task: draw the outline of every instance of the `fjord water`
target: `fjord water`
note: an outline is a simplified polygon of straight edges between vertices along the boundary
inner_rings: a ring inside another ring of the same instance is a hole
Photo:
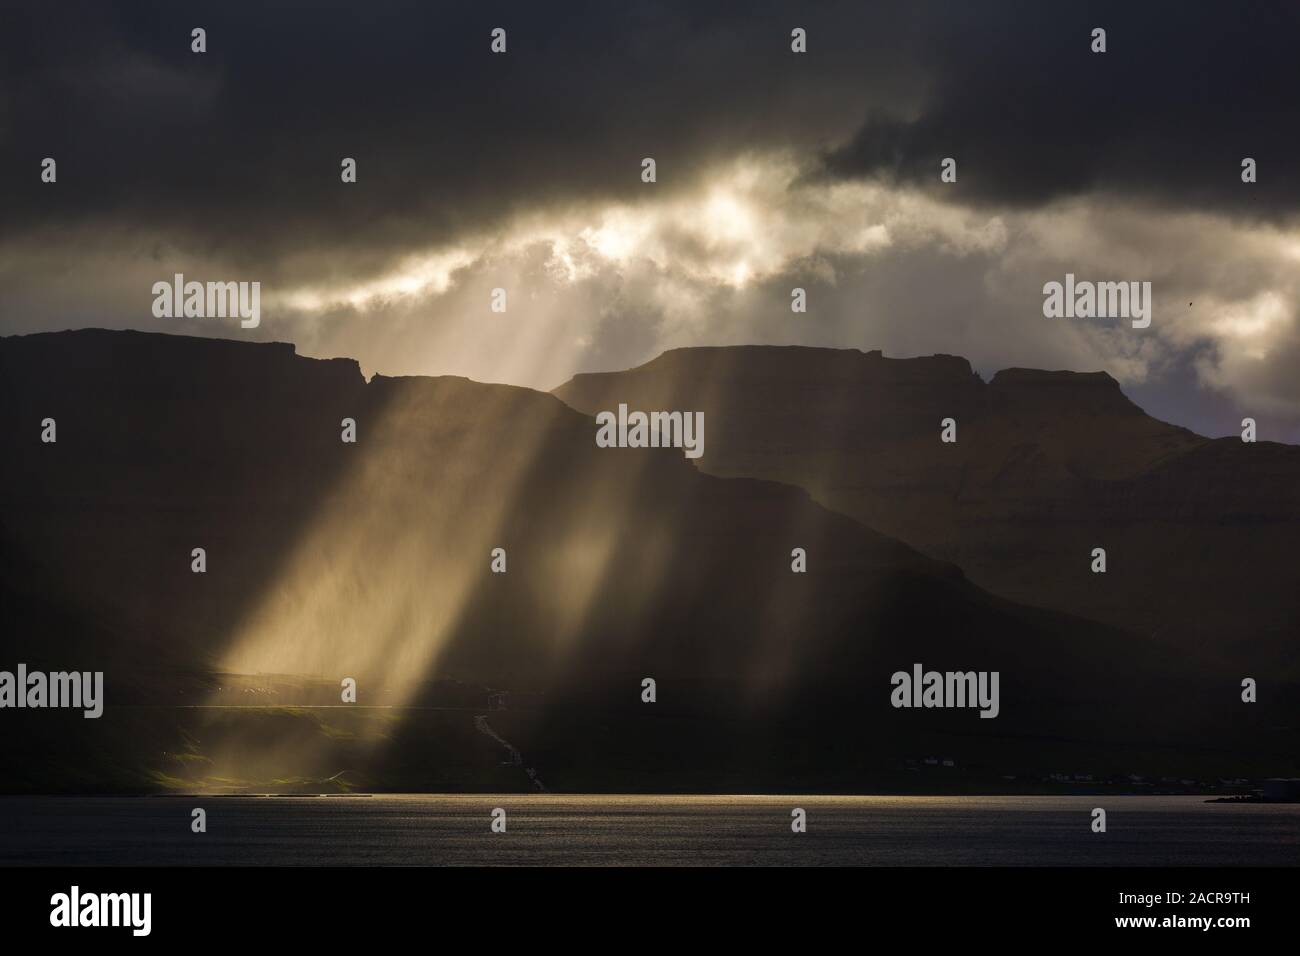
[[[1201,796],[1123,796],[939,797],[561,795],[463,795],[98,797],[0,797],[0,864],[103,865],[967,865],[1104,866],[1295,865],[1300,863],[1300,805],[1206,803]],[[1091,810],[1099,806],[1107,810],[1107,833],[1091,831]],[[491,833],[491,812],[499,806],[507,811],[506,833]],[[807,833],[791,832],[791,809],[807,810]],[[191,810],[206,809],[207,833],[191,833]]]

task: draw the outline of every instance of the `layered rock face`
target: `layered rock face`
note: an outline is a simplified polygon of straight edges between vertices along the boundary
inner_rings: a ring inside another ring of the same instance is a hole
[[[947,356],[896,360],[874,353],[802,348],[741,347],[674,351],[630,371],[576,376],[553,393],[588,414],[614,400],[704,411],[710,430],[709,452],[697,464],[712,474],[768,478],[804,487],[821,503],[941,560],[955,563],[978,585],[1020,602],[1067,611],[1162,639],[1180,653],[1202,656],[1208,664],[1297,674],[1297,652],[1288,631],[1300,608],[1300,573],[1287,555],[1300,525],[1300,449],[1271,443],[1205,438],[1147,416],[1107,374],[1007,369],[985,384],[963,359]],[[1091,554],[1096,547],[1106,550],[1107,572],[1094,575]],[[941,442],[944,419],[955,421],[956,442]]]

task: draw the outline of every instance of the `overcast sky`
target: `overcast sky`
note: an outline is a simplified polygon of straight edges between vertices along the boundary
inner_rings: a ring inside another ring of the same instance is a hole
[[[9,3],[0,14],[0,334],[96,326],[295,342],[304,355],[357,357],[369,374],[454,374],[550,389],[575,372],[628,367],[671,347],[740,343],[806,344],[968,357],[983,375],[1011,365],[1109,371],[1152,413],[1209,434],[1236,433],[1243,414],[1259,418],[1261,438],[1300,441],[1300,163],[1299,5],[1275,3],[663,3],[137,3]],[[1109,321],[1044,318],[1042,285],[1070,273],[1096,281],[1151,281],[1155,300],[1150,329]],[[188,279],[262,282],[262,325],[247,331],[234,319],[155,319],[151,286],[179,271]],[[792,287],[807,289],[808,313],[790,312]],[[942,158],[957,159],[957,183],[940,183]],[[340,182],[342,158],[357,159],[358,182]],[[1241,182],[1242,158],[1258,161],[1258,183]],[[192,28],[207,29],[207,53],[191,53]],[[492,28],[507,30],[507,53],[490,52]],[[57,183],[39,181],[44,157],[57,159]],[[807,54],[790,51],[794,27],[807,30]],[[657,160],[657,183],[641,182],[642,158]],[[1106,28],[1107,53],[1091,53],[1093,28]],[[491,289],[507,290],[507,312],[491,312]]]

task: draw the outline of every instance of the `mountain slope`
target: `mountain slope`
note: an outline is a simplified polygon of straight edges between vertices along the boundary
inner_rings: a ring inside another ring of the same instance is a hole
[[[698,466],[712,474],[773,479],[807,488],[816,500],[940,559],[957,564],[978,585],[1022,603],[1054,608],[1150,635],[1232,674],[1297,673],[1297,652],[1290,630],[1300,608],[1300,574],[1287,556],[1300,524],[1300,449],[1265,442],[1246,444],[1234,439],[1209,440],[1146,416],[1106,374],[1005,369],[985,384],[960,357],[886,359],[880,353],[797,348],[740,347],[673,351],[627,372],[578,375],[553,393],[588,415],[626,401],[631,407],[704,410],[710,446]],[[1107,573],[1091,572],[1093,548],[1106,549]],[[941,421],[956,421],[957,442],[941,442]]]
[[[50,669],[105,669],[109,702],[99,722],[28,710],[0,751],[0,763],[28,789],[105,787],[210,766],[209,780],[234,774],[323,777],[358,768],[363,785],[392,789],[500,787],[500,774],[483,755],[492,742],[473,728],[480,703],[447,704],[431,689],[450,681],[508,690],[522,703],[491,722],[554,786],[650,789],[867,788],[933,748],[994,770],[1054,767],[1063,755],[1103,770],[1175,766],[1243,773],[1270,768],[1287,749],[1264,710],[1241,712],[1233,687],[1202,683],[1148,645],[1116,630],[989,596],[954,568],[819,505],[791,485],[704,475],[676,449],[598,449],[591,420],[544,393],[453,378],[362,378],[353,362],[301,359],[290,347],[86,330],[0,340],[0,431],[7,453],[0,489],[4,606],[3,661]],[[892,709],[890,675],[917,662],[939,670],[999,670],[1002,713],[992,721],[965,710]],[[319,705],[322,698],[292,695],[308,684],[269,675],[304,675],[326,689],[355,678],[359,704],[399,708],[364,725],[319,711],[223,711],[233,687],[265,695],[274,684],[277,704]],[[808,573],[791,573],[791,550],[807,549]],[[446,707],[446,722],[432,722],[412,705]],[[57,443],[41,443],[42,419],[57,420]],[[657,680],[658,702],[641,703],[644,678]],[[730,439],[715,425],[705,458]],[[506,573],[491,572],[495,548],[505,550]],[[192,571],[193,548],[205,549],[205,572]],[[356,443],[341,441],[345,418],[356,423]]]

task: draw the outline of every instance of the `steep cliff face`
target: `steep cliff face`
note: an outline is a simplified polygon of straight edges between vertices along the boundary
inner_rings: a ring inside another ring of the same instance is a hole
[[[978,585],[1024,603],[1060,609],[1168,640],[1171,645],[1225,667],[1297,673],[1297,653],[1287,631],[1299,608],[1300,574],[1286,557],[1300,517],[1300,448],[1208,439],[1146,416],[1107,374],[1007,369],[983,384],[964,361],[950,356],[901,360],[849,351],[750,347],[672,352],[629,372],[577,376],[554,393],[588,415],[615,402],[705,411],[711,445],[698,466],[709,473],[769,478],[805,487],[820,502],[940,559],[955,563]],[[1106,549],[1107,573],[1091,572],[1093,548]],[[941,442],[942,421],[951,418],[956,424],[956,443]]]
[[[302,673],[377,671],[389,682],[440,672],[471,679],[571,683],[573,675],[653,666],[667,676],[797,684],[838,673],[842,664],[920,630],[936,646],[958,640],[924,615],[967,606],[972,627],[1000,645],[1007,612],[964,580],[959,570],[816,505],[800,489],[748,479],[722,480],[702,474],[677,450],[596,448],[592,422],[547,394],[451,377],[362,379],[353,362],[304,360],[291,347],[86,331],[0,342],[6,394],[3,428],[14,454],[0,482],[6,549],[16,576],[36,596],[56,596],[121,630],[119,647],[195,664]],[[809,555],[810,573],[791,573],[791,551],[798,546]],[[508,573],[490,573],[491,553],[505,550]],[[39,441],[45,418],[56,420],[57,443]],[[356,422],[356,443],[341,441],[343,420]],[[205,550],[205,572],[193,573],[192,549]]]
[[[992,407],[1001,389],[983,385],[960,358],[893,363],[878,356],[755,351],[665,355],[647,394],[619,385],[608,395],[648,409],[710,401],[705,468],[759,475],[726,479],[705,473],[677,449],[597,448],[593,420],[546,393],[455,378],[362,378],[354,362],[303,359],[286,346],[90,331],[0,340],[0,435],[7,453],[0,486],[4,662],[54,670],[105,670],[107,706],[92,730],[28,713],[0,759],[30,790],[53,786],[50,767],[76,768],[76,781],[104,781],[103,761],[139,768],[202,740],[206,760],[216,739],[254,767],[313,766],[325,777],[348,737],[280,713],[255,726],[162,719],[178,704],[206,703],[222,673],[308,675],[327,687],[355,677],[363,701],[403,704],[436,679],[526,692],[537,705],[506,735],[578,789],[617,766],[604,785],[664,789],[810,785],[830,773],[836,787],[863,788],[891,761],[939,745],[987,767],[1052,766],[1061,745],[1122,748],[1133,768],[1146,748],[1241,731],[1221,716],[1226,696],[1147,642],[1087,620],[1028,608],[981,591],[955,567],[813,501],[801,488],[757,478],[831,477],[805,486],[832,504],[857,494],[887,526],[948,481],[961,487],[973,465],[913,473],[901,449],[912,443],[936,460],[951,448],[932,440],[938,416],[955,403],[981,409],[991,434],[1004,427]],[[992,721],[967,710],[901,710],[890,707],[890,675],[920,662],[929,668],[1001,672],[1002,713]],[[462,722],[405,722],[398,737],[377,729],[366,772],[391,788],[453,785],[420,762],[422,726],[484,747],[465,714]],[[496,786],[475,749],[457,786]],[[658,681],[659,702],[650,708],[639,699],[644,677]],[[807,573],[792,572],[793,549],[806,552]],[[41,442],[44,419],[55,420],[57,442]],[[295,735],[325,740],[315,757]],[[342,441],[345,418],[355,423],[356,442]],[[194,548],[204,549],[205,570],[194,573]],[[1015,399],[1029,416],[1045,403]],[[904,487],[915,501],[880,496]],[[506,573],[492,573],[497,548]]]

